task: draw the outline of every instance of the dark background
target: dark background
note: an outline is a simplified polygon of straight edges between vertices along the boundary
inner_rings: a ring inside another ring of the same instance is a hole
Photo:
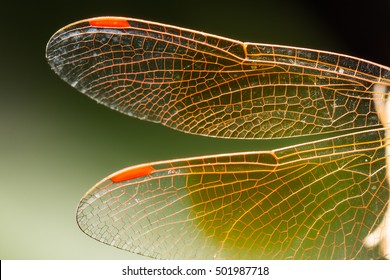
[[[171,130],[160,125],[145,122],[127,117],[97,104],[76,91],[59,79],[49,68],[45,59],[45,46],[51,35],[60,28],[74,21],[96,16],[113,15],[146,19],[211,33],[244,41],[270,43],[326,50],[356,56],[386,65],[390,65],[389,39],[389,20],[390,4],[389,0],[355,1],[247,1],[243,0],[231,1],[106,1],[33,1],[26,3],[15,1],[3,3],[1,8],[0,49],[0,205],[0,259],[90,259],[131,258],[136,256],[99,243],[89,238],[78,229],[75,219],[75,210],[81,196],[100,179],[121,168],[144,162],[190,156],[253,150],[265,150],[292,144],[285,139],[270,141],[243,141],[218,139],[189,135]]]

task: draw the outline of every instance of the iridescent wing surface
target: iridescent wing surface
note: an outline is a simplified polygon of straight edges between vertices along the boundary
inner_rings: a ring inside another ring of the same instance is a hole
[[[229,154],[151,163],[128,168],[107,177],[92,188],[81,200],[77,214],[78,225],[85,233],[102,242],[126,250],[155,258],[312,259],[383,258],[378,250],[364,247],[364,238],[380,224],[388,205],[389,195],[386,173],[386,137],[375,110],[374,99],[385,97],[385,92],[373,93],[375,84],[389,86],[390,68],[360,59],[328,52],[274,45],[245,43],[209,34],[147,21],[125,18],[95,18],[74,23],[56,32],[47,45],[47,59],[53,70],[69,84],[98,102],[133,117],[160,123],[173,129],[200,135],[230,138],[277,138],[345,131],[346,135],[272,151]]]

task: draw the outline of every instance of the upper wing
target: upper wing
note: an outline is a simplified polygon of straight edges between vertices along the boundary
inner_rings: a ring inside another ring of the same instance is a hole
[[[237,138],[263,138],[295,136],[374,126],[379,124],[372,102],[372,85],[376,83],[390,84],[390,68],[356,58],[332,53],[299,48],[260,44],[245,43],[204,33],[146,21],[126,18],[97,18],[73,23],[54,34],[47,45],[47,59],[53,70],[63,79],[83,93],[109,107],[129,115],[155,122],[186,132],[210,136]]]
[[[80,227],[86,234],[104,243],[136,253],[157,258],[170,259],[368,259],[383,257],[376,249],[364,248],[364,238],[377,227],[382,220],[389,202],[389,186],[386,177],[386,161],[382,130],[371,130],[267,152],[242,153],[151,163],[128,168],[111,175],[94,186],[82,199],[77,211],[77,220]]]

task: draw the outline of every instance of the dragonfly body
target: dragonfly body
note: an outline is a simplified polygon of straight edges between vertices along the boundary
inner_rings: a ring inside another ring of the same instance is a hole
[[[186,29],[135,19],[104,17],[77,22],[58,31],[50,40],[47,47],[47,59],[55,72],[78,90],[103,104],[128,115],[159,123],[181,131],[208,136],[231,138],[277,138],[345,131],[346,135],[271,151],[230,154],[151,163],[127,168],[105,178],[91,189],[80,202],[77,217],[80,228],[95,239],[119,248],[158,258],[242,258],[311,259],[376,258],[389,256],[387,228],[384,224],[388,218],[389,190],[387,171],[388,146],[387,87],[390,83],[390,68],[353,57],[327,52],[292,47],[247,43]]]

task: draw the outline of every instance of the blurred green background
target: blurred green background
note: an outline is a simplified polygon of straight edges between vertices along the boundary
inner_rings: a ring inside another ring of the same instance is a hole
[[[140,257],[97,242],[80,231],[75,220],[75,210],[79,200],[88,189],[105,176],[127,166],[144,162],[200,155],[253,150],[263,150],[292,144],[285,139],[270,141],[243,141],[209,138],[176,132],[160,125],[133,119],[99,105],[76,91],[61,80],[51,71],[45,60],[45,46],[51,35],[60,28],[74,21],[95,16],[114,15],[146,19],[207,32],[244,41],[280,44],[326,50],[349,54],[389,65],[388,39],[388,16],[390,9],[389,0],[366,3],[351,1],[247,1],[243,0],[237,1],[102,1],[31,1],[23,4],[16,1],[2,5],[0,48],[1,63],[0,88],[0,259],[127,259]]]

